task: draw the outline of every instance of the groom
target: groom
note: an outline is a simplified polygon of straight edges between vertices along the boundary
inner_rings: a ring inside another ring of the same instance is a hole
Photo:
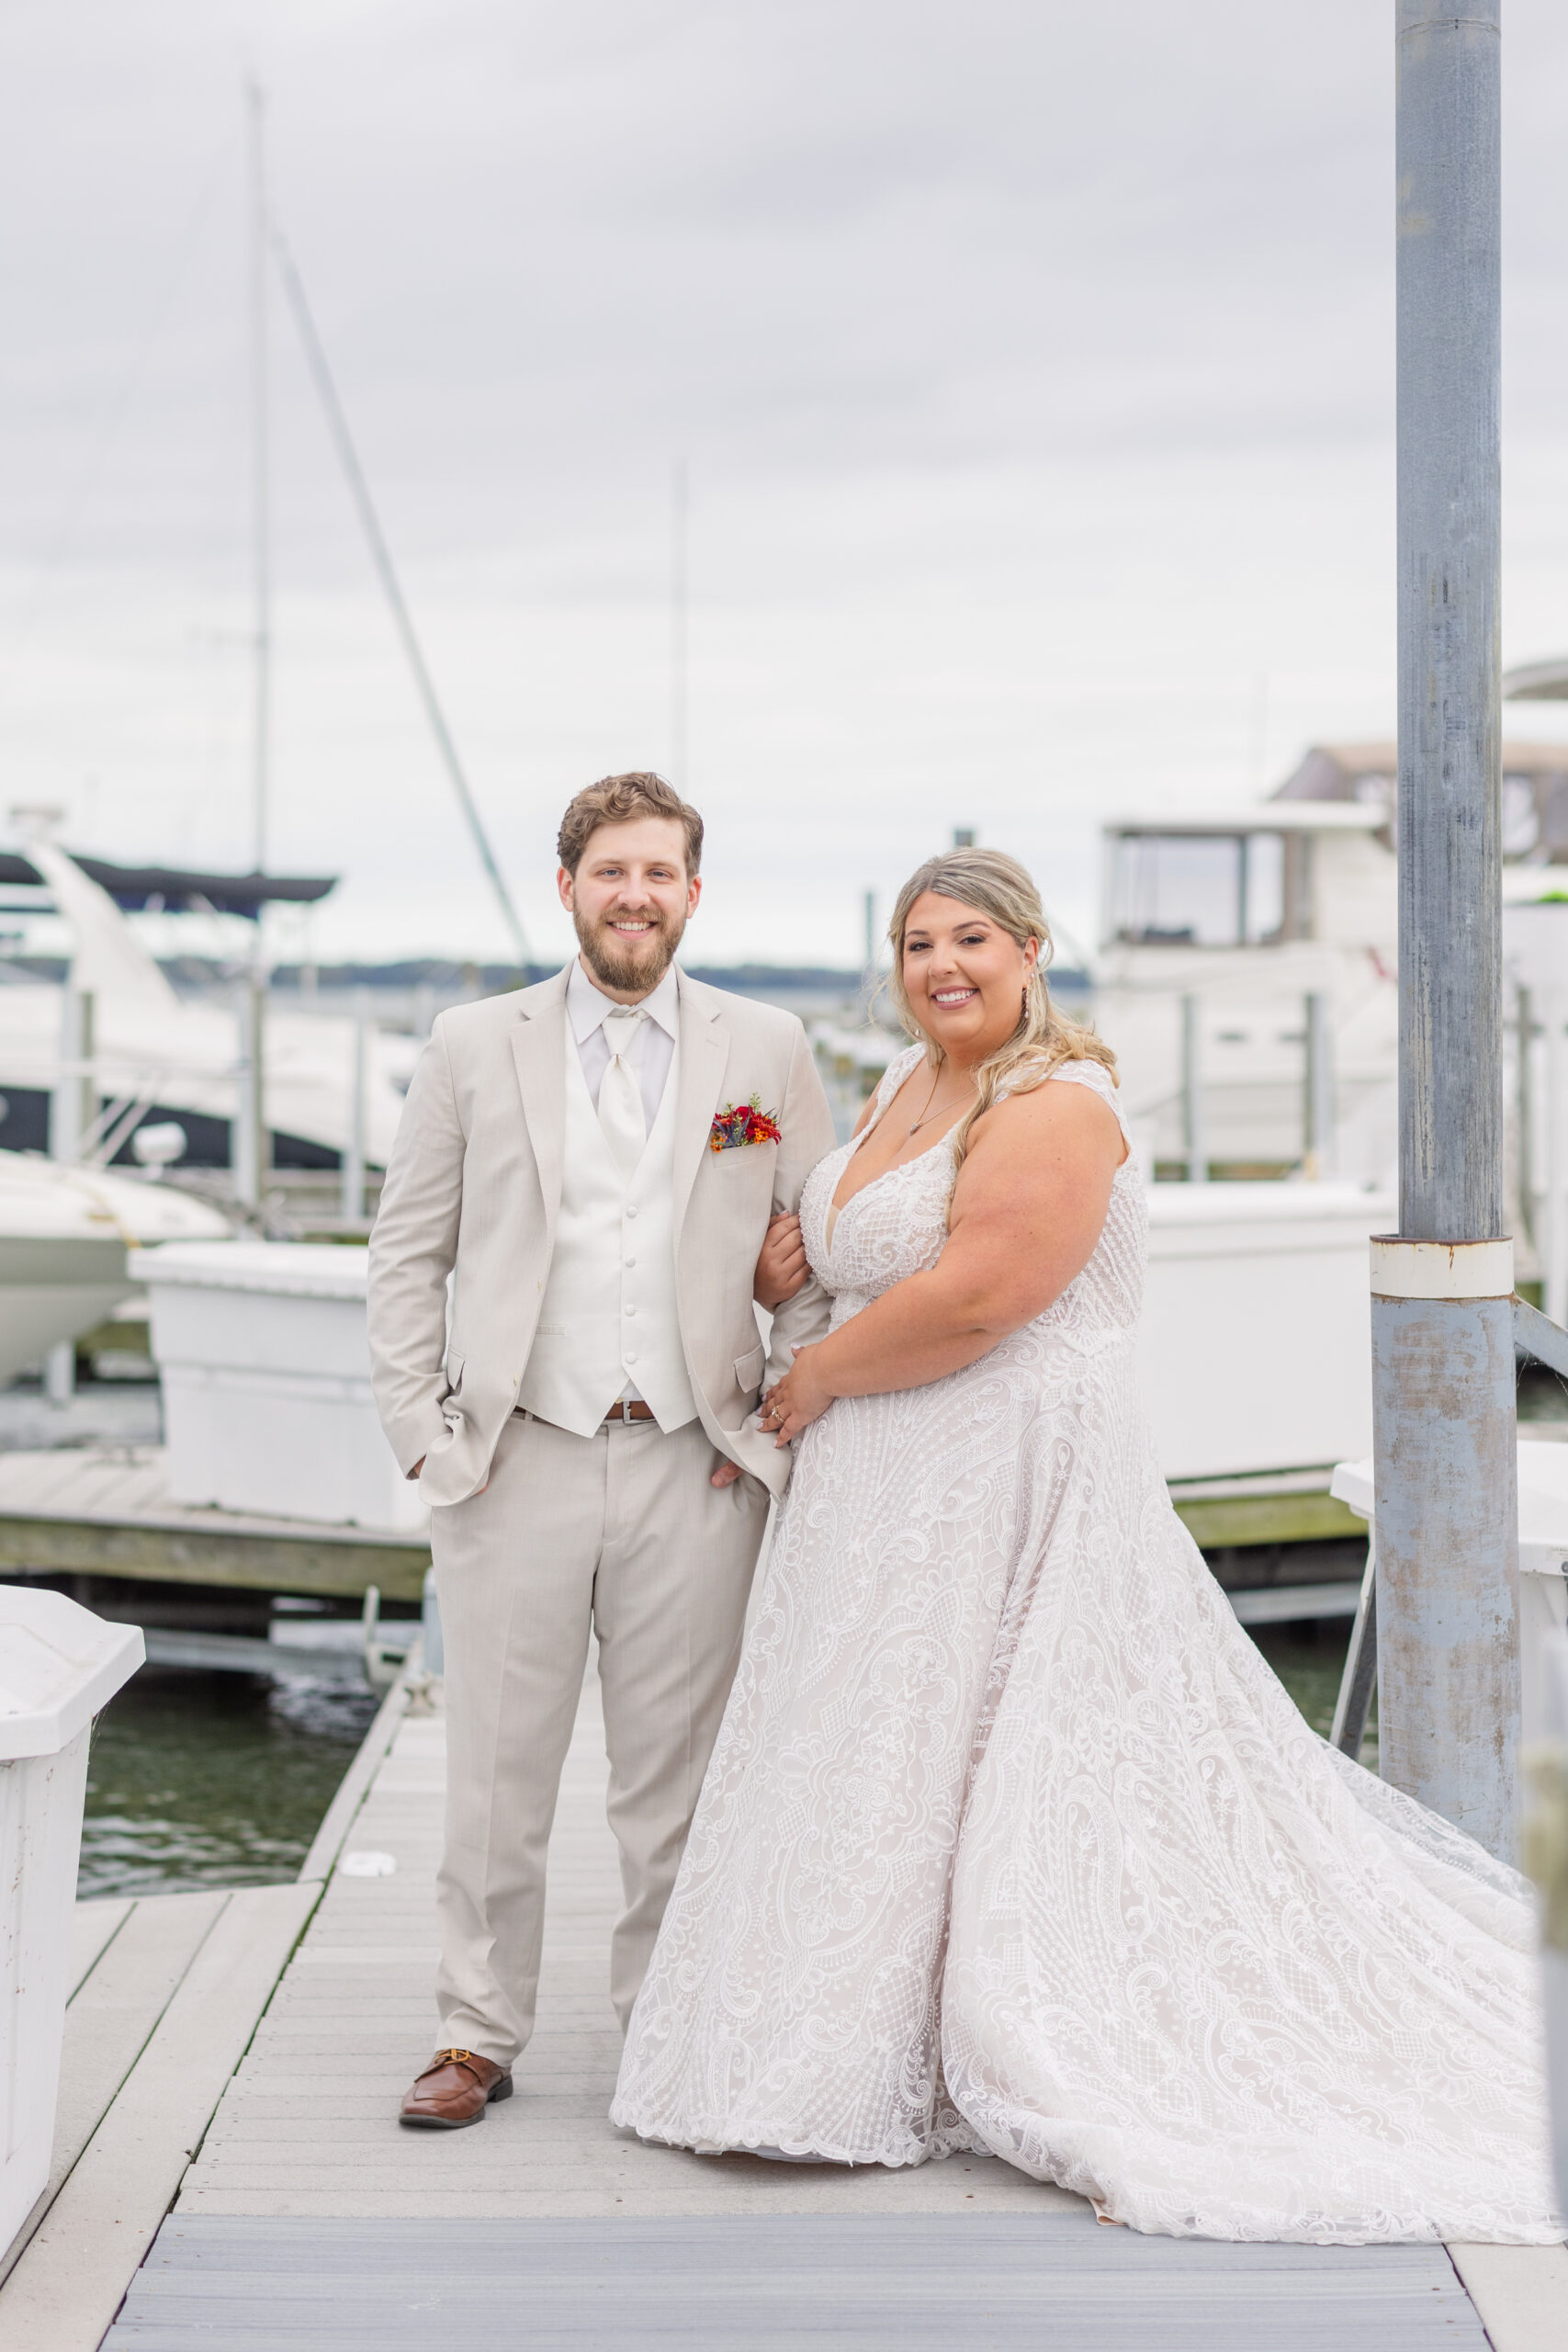
[[[441,2129],[473,2123],[512,2089],[510,2067],[533,2030],[550,1822],[594,1631],[610,1765],[608,1816],[619,1846],[625,1905],[611,1944],[611,1996],[625,2025],[647,1968],[737,1663],[746,1602],[772,1493],[783,1489],[790,1462],[752,1418],[760,1392],[827,1323],[827,1301],[812,1282],[776,1313],[767,1364],[752,1307],[753,1273],[772,1216],[795,1211],[806,1173],[835,1143],[829,1112],[801,1024],[794,1015],[695,983],[671,961],[701,892],[702,819],[655,775],[607,778],[576,796],[560,824],[558,888],[581,952],[556,978],[442,1014],[411,1084],[370,1245],[369,1334],[376,1397],[392,1450],[428,1500],[445,1650],[448,1770],[436,1992],[445,2047],[404,2099],[401,2121]]]

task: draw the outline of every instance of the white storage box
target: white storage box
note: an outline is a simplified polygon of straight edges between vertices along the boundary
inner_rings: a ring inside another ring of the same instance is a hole
[[[1393,1199],[1347,1185],[1303,1182],[1156,1184],[1149,1187],[1149,1260],[1139,1346],[1142,1389],[1166,1477],[1183,1479],[1328,1465],[1371,1447],[1371,1420],[1369,1237],[1393,1228],[1397,1215]]]
[[[1546,1686],[1547,1634],[1561,1634],[1568,1622],[1568,1442],[1520,1433],[1517,1449],[1519,1598],[1519,1629],[1523,1740],[1529,1742],[1547,1736],[1551,1705]],[[1373,1463],[1370,1457],[1336,1465],[1330,1491],[1369,1522],[1374,1516]]]
[[[371,1390],[366,1322],[367,1250],[360,1246],[229,1242],[173,1244],[132,1256],[131,1270],[150,1293],[152,1349],[162,1376],[170,1496],[177,1501],[254,1513],[400,1531],[423,1529],[429,1516],[413,1486],[403,1478],[380,1428]]]
[[[105,1623],[61,1594],[0,1585],[0,2249],[9,2246],[47,2182],[51,2163],[63,2030],[70,1930],[75,1893],[91,1719],[143,1660],[144,1644],[140,1627]]]

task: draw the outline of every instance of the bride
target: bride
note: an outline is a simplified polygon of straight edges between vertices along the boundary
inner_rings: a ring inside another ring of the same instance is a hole
[[[799,1452],[742,1661],[649,1973],[631,2021],[612,2119],[646,2137],[692,2148],[890,2166],[984,2150],[1143,2231],[1273,2241],[1552,2240],[1532,1908],[1520,1877],[1314,1735],[1245,1634],[1171,1507],[1138,1401],[1134,1362],[1146,1219],[1107,1048],[1052,1008],[1042,967],[1049,934],[1032,881],[1011,858],[974,849],[931,860],[905,886],[893,918],[894,993],[917,1044],[892,1063],[853,1139],[816,1168],[800,1205],[805,1254],[833,1300],[832,1329],[769,1395],[763,1419]]]

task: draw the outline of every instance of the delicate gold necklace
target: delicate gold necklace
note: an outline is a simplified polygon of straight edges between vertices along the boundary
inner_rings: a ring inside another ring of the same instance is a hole
[[[944,1111],[952,1106],[943,1106],[942,1111],[932,1112],[931,1107],[942,1075],[940,1069],[933,1080],[932,1088],[929,1095],[923,1114],[908,1131],[908,1137],[913,1137],[926,1125],[931,1124],[937,1117],[942,1115]]]

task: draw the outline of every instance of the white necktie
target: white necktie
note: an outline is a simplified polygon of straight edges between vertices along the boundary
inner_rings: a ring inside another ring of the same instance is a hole
[[[600,1125],[616,1165],[626,1179],[633,1175],[645,1148],[647,1130],[640,1084],[630,1059],[631,1047],[643,1015],[639,1008],[623,1008],[606,1014],[603,1025],[612,1057],[601,1082],[597,1107]]]

